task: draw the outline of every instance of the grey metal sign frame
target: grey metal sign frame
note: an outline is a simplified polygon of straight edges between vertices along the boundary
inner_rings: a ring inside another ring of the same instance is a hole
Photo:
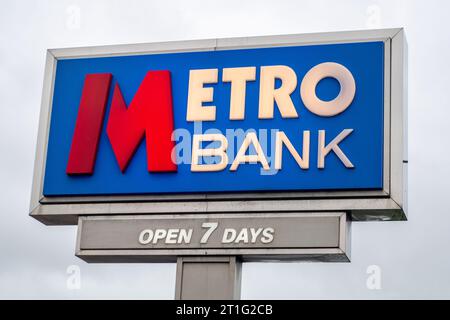
[[[403,29],[382,29],[374,30],[271,36],[199,40],[156,43],[57,49],[51,49],[47,51],[45,72],[30,207],[30,215],[47,225],[77,225],[79,216],[101,215],[154,214],[192,214],[282,212],[339,211],[348,212],[352,220],[406,220],[406,181],[407,173],[406,128],[406,43]],[[113,196],[55,197],[44,197],[43,186],[55,72],[58,61],[63,59],[164,53],[221,50],[267,47],[296,46],[318,44],[347,43],[368,41],[383,41],[385,45],[384,150],[383,190],[298,192],[229,193],[156,195]]]

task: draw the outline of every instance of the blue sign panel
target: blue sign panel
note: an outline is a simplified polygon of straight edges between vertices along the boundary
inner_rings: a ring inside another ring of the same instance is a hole
[[[338,44],[125,56],[58,60],[56,69],[43,192],[45,196],[66,196],[269,191],[377,190],[383,188],[384,58],[384,42]],[[169,129],[173,139],[166,137]],[[166,151],[173,147],[170,156]]]

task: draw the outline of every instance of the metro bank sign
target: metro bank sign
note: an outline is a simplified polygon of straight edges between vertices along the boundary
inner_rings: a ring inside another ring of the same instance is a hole
[[[277,191],[379,190],[383,188],[385,45],[383,41],[366,42],[155,54],[111,57],[72,58],[57,61],[43,191],[43,196],[95,195]]]

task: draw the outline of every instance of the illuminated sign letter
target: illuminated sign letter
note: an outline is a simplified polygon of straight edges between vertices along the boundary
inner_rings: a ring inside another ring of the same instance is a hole
[[[245,117],[245,108],[246,86],[247,81],[254,81],[256,78],[256,67],[242,67],[240,68],[227,68],[223,69],[223,82],[231,82],[230,112],[229,120],[243,120]]]
[[[290,95],[295,89],[297,85],[297,77],[294,71],[289,66],[265,66],[261,67],[260,82],[259,113],[259,119],[272,119],[274,111],[274,103],[275,101],[283,118],[298,118],[298,114],[292,101]],[[279,88],[275,89],[275,79],[281,79],[281,85]]]
[[[187,121],[214,121],[216,118],[216,106],[202,106],[203,102],[213,102],[213,88],[204,87],[204,84],[208,84],[217,83],[218,79],[218,69],[202,69],[200,70],[190,70],[189,77],[189,84],[187,108]]]
[[[246,136],[232,164],[229,171],[236,171],[240,163],[255,163],[260,162],[264,170],[270,170],[268,163],[261,146],[256,135],[257,134],[253,132],[249,132]],[[245,155],[251,143],[253,145],[257,153],[253,155]]]
[[[195,134],[193,137],[192,156],[191,171],[197,172],[214,171],[219,171],[224,170],[228,163],[228,157],[226,153],[227,148],[228,144],[227,140],[225,136],[221,134]],[[219,163],[211,164],[199,164],[199,158],[208,156],[211,157],[217,156],[221,158],[221,160]],[[217,148],[211,148],[203,149],[200,144],[204,141],[218,141],[222,144]]]
[[[304,104],[311,112],[317,115],[327,117],[334,116],[346,110],[352,102],[356,91],[356,85],[352,73],[347,68],[340,64],[332,62],[326,62],[318,65],[309,70],[303,79],[301,85],[301,97]],[[335,78],[339,83],[341,88],[340,92],[336,98],[330,101],[324,101],[319,99],[316,94],[316,86],[321,80],[328,77]]]
[[[163,69],[163,71],[149,71],[139,87],[128,108],[123,98],[119,85],[115,85],[106,131],[117,161],[122,172],[125,170],[135,151],[145,136],[147,151],[147,164],[149,172],[164,172],[177,171],[177,166],[172,160],[171,156],[174,143],[171,139],[173,131],[173,111],[170,72]],[[88,74],[85,80],[68,162],[66,172],[71,175],[92,174],[94,166],[97,150],[111,78],[111,74]]]
[[[347,168],[353,168],[354,166],[339,147],[338,144],[354,131],[352,129],[344,129],[341,133],[332,140],[329,144],[325,146],[325,130],[319,130],[318,147],[318,168],[323,169],[325,166],[325,158],[327,154],[331,151],[335,153],[345,166]]]
[[[283,145],[285,145],[300,167],[302,169],[309,169],[309,162],[310,140],[310,131],[305,130],[303,133],[303,154],[301,158],[298,153],[286,135],[283,131],[278,131],[276,134],[275,157],[275,169],[279,171],[282,167],[282,159]]]

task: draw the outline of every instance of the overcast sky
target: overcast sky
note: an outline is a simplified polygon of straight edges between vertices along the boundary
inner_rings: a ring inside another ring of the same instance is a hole
[[[0,298],[117,298],[170,299],[174,297],[175,264],[87,264],[74,256],[76,226],[48,227],[28,216],[29,203],[46,48],[245,36],[268,35],[396,27],[405,27],[409,48],[409,222],[361,222],[352,224],[352,262],[339,264],[297,263],[265,263],[243,264],[242,297],[251,299],[370,298],[450,298],[450,212],[448,203],[450,186],[449,141],[450,29],[448,19],[450,1],[392,1],[334,1],[280,1],[245,1],[241,0],[213,1],[139,1],[135,0],[117,1],[34,1],[0,0],[0,290]],[[374,290],[367,287],[367,267],[377,265],[381,271],[381,289]],[[67,285],[68,269],[80,269],[80,289]]]

